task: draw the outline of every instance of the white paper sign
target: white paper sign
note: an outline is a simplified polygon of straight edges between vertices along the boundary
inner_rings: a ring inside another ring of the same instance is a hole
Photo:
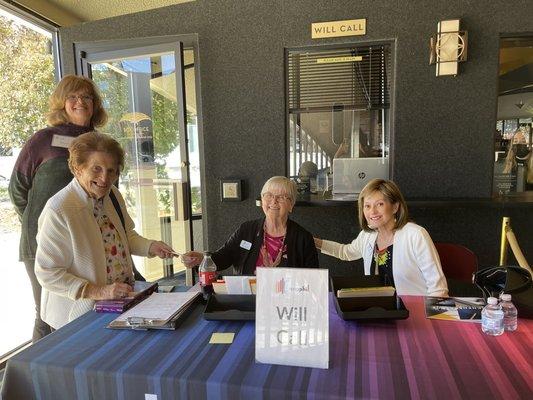
[[[256,343],[255,357],[257,362],[275,364],[322,368],[328,368],[329,358],[329,318],[328,295],[328,269],[278,268],[257,268],[256,327]]]

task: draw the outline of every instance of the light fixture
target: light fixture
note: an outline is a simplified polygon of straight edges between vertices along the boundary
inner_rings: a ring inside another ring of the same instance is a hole
[[[442,21],[438,23],[438,33],[430,39],[430,65],[436,64],[436,76],[453,75],[457,75],[458,71],[458,62],[466,61],[467,57],[467,31],[460,31],[460,19]]]
[[[524,105],[523,101],[521,100],[517,103],[515,103],[515,105],[518,109],[522,109],[522,108]]]

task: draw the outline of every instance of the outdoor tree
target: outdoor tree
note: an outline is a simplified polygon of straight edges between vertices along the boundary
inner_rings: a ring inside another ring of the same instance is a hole
[[[29,28],[19,25],[0,15],[0,150],[3,150],[3,154],[9,153],[12,147],[22,147],[31,135],[36,131],[46,126],[46,120],[45,116],[48,109],[48,99],[54,89],[54,64],[51,52],[51,43],[49,38]]]
[[[133,138],[127,136],[124,131],[124,120],[126,115],[131,113],[128,104],[128,79],[126,73],[121,73],[117,72],[125,69],[123,65],[119,62],[109,63],[112,68],[102,65],[98,65],[93,68],[93,79],[99,88],[103,98],[105,107],[109,117],[105,130],[124,144],[128,140]],[[179,138],[177,112],[177,105],[175,100],[168,98],[153,90],[151,91],[152,114],[151,118],[147,116],[152,122],[152,130],[154,151],[158,156],[163,158],[169,155],[179,144]]]
[[[5,17],[0,16],[0,110],[0,155],[9,155],[12,148],[21,148],[32,134],[46,126],[46,114],[48,110],[48,100],[55,86],[54,67],[51,39],[27,27],[16,23]],[[134,149],[138,144],[138,138],[125,128],[125,116],[129,113],[128,80],[126,68],[119,62],[94,65],[92,77],[101,92],[104,106],[109,116],[107,125],[98,129],[110,134],[118,140],[125,149],[129,159],[128,165],[134,164],[131,158],[138,156]],[[157,178],[167,178],[166,165],[169,154],[179,146],[179,135],[176,100],[160,93],[156,90],[151,90],[152,114],[149,118],[151,122],[151,142],[155,158],[149,161],[156,163]],[[168,194],[160,194],[160,201],[166,211],[169,206]],[[127,167],[124,176],[129,172]]]
[[[129,166],[136,163],[135,156],[142,162],[154,162],[156,169],[156,177],[162,179],[168,178],[168,174],[166,169],[167,157],[179,144],[179,128],[177,116],[178,111],[176,101],[161,94],[155,90],[151,90],[151,116],[132,111],[129,105],[127,67],[120,62],[93,65],[92,77],[99,88],[109,118],[107,124],[103,129],[119,141],[125,150],[127,159],[122,181],[123,189],[128,205],[132,206],[134,202],[130,180],[136,177],[128,176],[131,170]],[[168,190],[161,190],[157,195],[161,212],[170,213],[171,197]],[[138,137],[146,129],[150,137],[146,138]],[[147,149],[143,149],[143,144],[148,144]]]

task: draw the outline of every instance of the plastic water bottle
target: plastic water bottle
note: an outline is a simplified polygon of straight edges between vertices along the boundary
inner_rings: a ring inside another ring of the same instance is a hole
[[[213,294],[213,282],[216,281],[216,266],[214,262],[211,257],[211,252],[204,252],[204,256],[202,261],[199,267],[199,282],[205,299],[207,299],[212,292]]]
[[[501,294],[500,297],[501,301],[500,305],[502,309],[504,314],[504,318],[503,322],[505,331],[515,331],[517,328],[517,309],[511,301],[511,294]]]
[[[498,336],[503,334],[504,330],[503,321],[504,315],[503,311],[498,303],[498,299],[494,297],[489,297],[487,300],[487,305],[483,308],[482,313],[482,330],[485,334],[493,336]]]

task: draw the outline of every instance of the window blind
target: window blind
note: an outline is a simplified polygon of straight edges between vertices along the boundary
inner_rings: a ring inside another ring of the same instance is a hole
[[[331,110],[333,107],[347,109],[381,109],[390,108],[391,47],[389,44],[363,45],[331,50],[313,51],[288,51],[288,77],[289,113]],[[360,61],[353,61],[353,57],[361,57]]]

